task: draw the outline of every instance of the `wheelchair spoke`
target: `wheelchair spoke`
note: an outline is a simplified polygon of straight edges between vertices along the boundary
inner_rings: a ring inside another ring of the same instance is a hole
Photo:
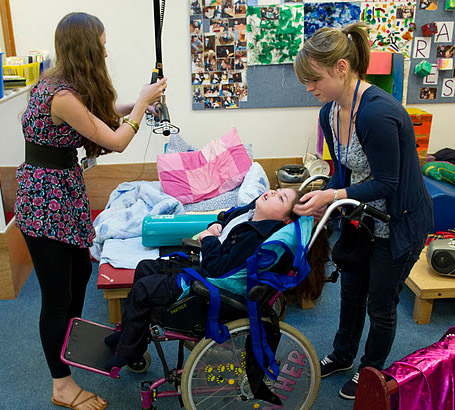
[[[230,323],[238,326],[230,328],[231,338],[220,346],[211,340],[200,342],[192,352],[185,367],[182,377],[182,395],[186,408],[223,410],[234,408],[238,410],[256,408],[270,408],[270,404],[254,398],[246,373],[246,341],[249,334],[249,322],[245,319]],[[290,409],[306,409],[310,407],[317,393],[320,375],[317,357],[312,347],[303,335],[295,329],[280,322],[281,337],[275,357],[280,368],[280,374],[276,382],[264,377],[265,384],[283,401],[283,408]]]

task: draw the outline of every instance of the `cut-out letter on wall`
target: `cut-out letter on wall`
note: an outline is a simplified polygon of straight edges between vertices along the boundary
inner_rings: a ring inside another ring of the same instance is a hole
[[[444,98],[451,97],[455,97],[455,78],[446,78],[448,79],[444,79],[441,92],[441,97],[446,97]]]
[[[442,22],[436,22],[438,30],[438,31],[434,36],[434,41],[437,43],[451,43],[453,38],[454,24],[454,22],[446,21]]]
[[[413,58],[429,58],[430,56],[431,42],[431,38],[420,37],[416,37],[414,41],[414,42]]]
[[[430,74],[424,77],[423,82],[423,84],[428,85],[437,85],[438,83],[438,75],[439,73],[436,64],[433,64],[431,70]]]

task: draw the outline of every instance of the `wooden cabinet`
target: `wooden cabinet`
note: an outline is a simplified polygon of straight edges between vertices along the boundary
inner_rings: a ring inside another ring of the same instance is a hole
[[[13,218],[8,224],[5,231],[0,232],[0,299],[13,299],[17,297],[25,282],[33,269],[33,265],[24,239],[22,234],[16,226]]]

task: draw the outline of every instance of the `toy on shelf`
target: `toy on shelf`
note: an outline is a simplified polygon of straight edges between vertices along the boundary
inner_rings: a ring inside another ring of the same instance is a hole
[[[431,73],[432,65],[429,61],[423,60],[422,61],[418,63],[415,67],[415,74],[421,77],[424,77]]]

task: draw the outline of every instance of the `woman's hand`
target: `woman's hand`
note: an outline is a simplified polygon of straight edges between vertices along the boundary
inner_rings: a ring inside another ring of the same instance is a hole
[[[314,212],[313,216],[314,218],[314,222],[316,223],[320,221],[325,213],[327,209],[327,206],[325,206]]]
[[[303,216],[313,216],[320,219],[323,215],[323,211],[329,204],[333,202],[334,196],[334,189],[330,189],[324,190],[313,191],[306,194],[300,199],[299,203],[295,205],[293,211],[298,215]]]
[[[152,114],[154,116],[158,116],[159,114],[157,107],[158,102],[155,102],[147,107],[146,112],[148,112]]]
[[[142,89],[139,96],[138,101],[144,102],[148,106],[152,105],[155,103],[160,101],[162,93],[167,87],[167,78],[163,78],[152,84],[145,84]]]

